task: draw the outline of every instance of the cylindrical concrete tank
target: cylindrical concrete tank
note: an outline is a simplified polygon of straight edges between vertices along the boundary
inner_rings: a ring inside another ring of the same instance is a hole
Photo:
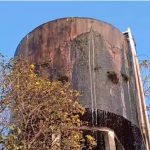
[[[83,119],[89,122],[89,126],[102,127],[106,127],[112,129],[115,133],[123,146],[127,150],[144,150],[142,134],[140,130],[139,122],[138,107],[134,74],[132,70],[132,61],[127,39],[118,29],[107,23],[93,19],[87,18],[65,18],[52,21],[44,24],[38,27],[24,37],[18,47],[15,55],[20,55],[27,56],[30,62],[38,64],[47,59],[51,59],[51,67],[48,69],[50,78],[58,79],[62,77],[70,81],[74,88],[82,92],[81,103],[87,108],[87,112]]]

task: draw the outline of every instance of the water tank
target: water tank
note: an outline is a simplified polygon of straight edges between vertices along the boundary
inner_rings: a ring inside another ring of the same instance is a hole
[[[63,18],[46,23],[36,28],[24,37],[18,46],[15,55],[20,55],[27,56],[30,62],[38,64],[48,59],[51,60],[51,67],[48,68],[49,78],[54,79],[58,79],[63,78],[71,82],[73,88],[79,90],[82,94],[80,102],[88,110],[82,119],[89,122],[89,127],[94,127],[99,128],[104,127],[113,130],[125,150],[144,150],[143,138],[140,129],[139,121],[138,106],[136,90],[134,73],[132,69],[133,63],[131,58],[131,54],[127,38],[116,28],[110,24],[97,20],[89,18]],[[99,141],[97,148],[101,146]]]

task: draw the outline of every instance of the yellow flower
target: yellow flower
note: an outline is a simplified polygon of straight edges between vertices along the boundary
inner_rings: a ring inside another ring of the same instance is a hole
[[[35,82],[36,86],[37,85],[41,84],[39,82]]]
[[[32,74],[30,74],[30,77],[33,78],[35,76],[32,72]]]
[[[94,140],[92,136],[88,135],[86,136],[88,141],[90,141]]]
[[[74,138],[78,140],[79,139],[80,139],[79,135],[75,135]]]
[[[36,67],[34,66],[36,65],[32,64],[29,66],[33,69]]]
[[[63,90],[60,91],[61,94],[65,94]]]

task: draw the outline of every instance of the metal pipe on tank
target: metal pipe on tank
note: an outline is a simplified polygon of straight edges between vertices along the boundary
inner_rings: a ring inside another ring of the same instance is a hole
[[[144,92],[142,84],[142,82],[141,78],[139,65],[138,60],[136,53],[135,45],[134,42],[132,34],[130,28],[127,29],[127,30],[129,38],[130,46],[131,46],[131,50],[133,61],[135,76],[137,91],[139,103],[140,111],[141,120],[142,130],[145,135],[146,133],[145,141],[146,139],[146,142],[147,150],[150,150],[150,129],[149,124],[148,117],[146,109],[145,99]]]

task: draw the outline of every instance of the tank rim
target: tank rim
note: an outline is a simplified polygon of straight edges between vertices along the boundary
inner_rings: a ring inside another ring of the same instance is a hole
[[[17,55],[18,51],[17,49],[18,49],[20,45],[24,40],[27,36],[28,36],[33,32],[34,32],[39,28],[40,28],[45,25],[51,23],[63,20],[69,19],[73,19],[73,18],[77,19],[81,19],[86,20],[88,19],[102,23],[104,23],[104,24],[112,27],[116,30],[123,35],[123,33],[116,27],[110,23],[103,21],[102,20],[89,17],[62,17],[64,18],[53,19],[44,23],[43,23],[40,25],[39,25],[26,34],[20,41],[16,48],[15,52],[14,57]]]

